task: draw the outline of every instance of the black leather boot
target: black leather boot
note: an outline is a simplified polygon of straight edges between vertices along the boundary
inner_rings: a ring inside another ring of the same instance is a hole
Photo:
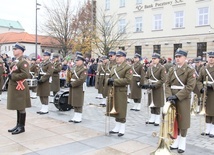
[[[20,114],[18,110],[17,111],[17,123],[15,127],[11,129],[8,130],[8,132],[12,132],[16,130],[18,126],[19,122],[20,115],[19,117]]]
[[[24,132],[25,132],[25,125],[26,113],[20,113],[20,117],[18,127],[17,126],[16,131],[15,129],[12,133],[14,136],[14,134],[18,134]]]

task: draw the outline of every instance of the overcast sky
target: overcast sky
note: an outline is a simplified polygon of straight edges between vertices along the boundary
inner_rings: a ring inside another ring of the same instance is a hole
[[[1,0],[0,11],[0,19],[4,19],[9,20],[19,21],[26,32],[33,34],[35,34],[35,20],[36,0]],[[44,14],[44,8],[41,7],[44,6],[44,4],[49,5],[54,1],[52,0],[37,0],[37,3],[40,3],[42,6],[41,6],[39,11],[38,12],[38,25],[41,23],[43,18],[42,17]],[[83,0],[70,0],[72,5],[80,4],[78,3],[85,1]],[[57,0],[60,1],[64,1],[62,0]],[[40,33],[38,30],[38,34]]]

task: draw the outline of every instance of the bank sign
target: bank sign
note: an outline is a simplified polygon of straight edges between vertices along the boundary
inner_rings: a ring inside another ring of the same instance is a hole
[[[171,0],[173,1],[160,2],[156,2],[151,4],[147,4],[143,5],[144,4],[140,5],[137,5],[136,8],[137,9],[140,11],[142,10],[155,8],[162,7],[169,5],[174,5],[182,3],[184,3],[184,0]]]

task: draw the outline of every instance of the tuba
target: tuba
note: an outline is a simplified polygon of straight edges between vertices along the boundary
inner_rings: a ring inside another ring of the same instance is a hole
[[[169,146],[172,142],[172,139],[176,139],[178,130],[175,123],[176,117],[176,109],[174,105],[170,102],[168,102],[170,101],[166,102],[163,108],[163,110],[162,114],[163,118],[160,130],[159,137],[160,138],[159,141],[158,148],[153,152],[149,154],[152,155],[171,155],[171,150],[170,152]],[[153,132],[153,136],[155,136],[158,134],[154,133]]]

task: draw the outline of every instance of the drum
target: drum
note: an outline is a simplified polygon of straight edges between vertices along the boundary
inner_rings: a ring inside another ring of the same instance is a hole
[[[68,111],[72,109],[72,106],[68,104],[68,100],[69,92],[68,90],[61,90],[58,92],[57,93],[54,98],[54,103],[55,107],[61,111]]]
[[[27,83],[29,87],[37,87],[37,84],[38,80],[36,79],[26,79]]]

